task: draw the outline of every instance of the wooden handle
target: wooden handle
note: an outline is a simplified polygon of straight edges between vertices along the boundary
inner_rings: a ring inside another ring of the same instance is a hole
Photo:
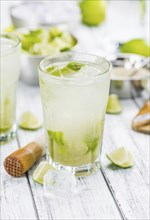
[[[134,118],[132,122],[132,126],[133,130],[147,134],[150,134],[150,100],[148,100],[140,110],[136,116]]]
[[[43,146],[39,144],[36,142],[32,142],[30,143],[24,147],[14,152],[7,157],[5,158],[4,163],[5,170],[6,170],[9,175],[17,177],[20,176],[30,169],[37,160],[41,157],[42,157],[43,153]]]

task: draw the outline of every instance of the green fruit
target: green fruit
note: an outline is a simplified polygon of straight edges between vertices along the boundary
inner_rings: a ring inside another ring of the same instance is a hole
[[[108,105],[107,103],[106,113],[113,114],[118,114],[122,112],[122,107],[119,100],[118,96],[114,94],[111,94],[108,99]]]
[[[122,44],[119,49],[120,49],[120,52],[127,53],[131,53],[138,54],[144,56],[150,56],[150,47],[146,42],[144,39],[134,39],[132,40],[131,40],[127,42]]]
[[[36,168],[33,173],[33,176],[32,177],[34,181],[40,184],[43,184],[43,178],[45,174],[46,174],[48,170],[53,169],[54,169],[47,161],[44,161],[40,162],[40,163]]]
[[[133,166],[133,159],[131,154],[130,151],[123,147],[121,147],[106,155],[109,160],[114,164],[122,168],[127,168]]]
[[[24,129],[29,130],[35,130],[41,127],[42,125],[41,121],[38,119],[36,115],[35,115],[31,112],[24,112],[20,117],[19,122],[19,126]]]
[[[106,2],[102,0],[95,0],[97,1],[89,0],[82,0],[80,3],[80,7],[82,15],[82,19],[83,23],[88,24],[86,25],[94,26],[98,25],[104,21],[105,20],[106,12]]]

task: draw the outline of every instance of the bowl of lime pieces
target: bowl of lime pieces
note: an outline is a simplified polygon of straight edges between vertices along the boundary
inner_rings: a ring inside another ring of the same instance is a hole
[[[38,86],[39,82],[38,79],[38,73],[37,68],[41,60],[48,55],[49,55],[53,56],[60,52],[71,50],[77,43],[77,39],[62,25],[58,25],[58,26],[45,27],[23,28],[19,28],[14,31],[20,38],[22,42],[22,48],[21,69],[21,80],[30,85],[37,86]]]

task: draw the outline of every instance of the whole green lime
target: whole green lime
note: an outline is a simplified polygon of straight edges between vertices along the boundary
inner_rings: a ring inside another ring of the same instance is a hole
[[[98,25],[103,22],[105,21],[106,13],[106,1],[102,0],[83,0],[80,2],[80,6],[82,17],[82,22],[90,26],[94,26]]]

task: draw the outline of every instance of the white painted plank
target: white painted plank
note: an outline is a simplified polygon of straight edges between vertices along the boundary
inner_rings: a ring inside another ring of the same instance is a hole
[[[131,100],[125,100],[121,102],[124,110],[122,114],[118,115],[107,115],[106,120],[106,124],[104,136],[102,163],[104,172],[107,180],[112,188],[116,198],[122,209],[127,219],[149,219],[149,165],[149,150],[150,136],[134,132],[131,128],[131,121],[137,112],[139,110]],[[106,153],[111,151],[121,146],[126,146],[132,153],[134,160],[135,164],[133,168],[127,169],[120,169],[110,165],[110,163],[106,157]]]
[[[34,208],[33,200],[27,180],[26,176],[23,176],[19,178],[15,178],[8,175],[4,169],[3,164],[3,162],[6,157],[7,156],[18,148],[18,144],[16,140],[16,139],[13,140],[7,143],[0,146],[0,154],[1,158],[0,163],[1,168],[0,172],[0,176],[1,184],[0,191],[1,219],[4,220],[13,219],[11,220],[18,219],[37,219],[36,214]]]
[[[46,197],[44,193],[43,188],[32,180],[32,173],[36,166],[36,164],[29,173],[31,187],[37,207],[38,213],[40,219],[117,219],[121,219],[120,215],[113,200],[102,175],[100,171],[96,174],[90,177],[78,180],[79,187],[82,187],[83,189],[79,195],[70,201],[68,200],[60,201],[62,200],[52,200]],[[41,107],[40,97],[39,93],[38,88],[28,87],[23,84],[20,90],[19,95],[20,99],[19,112],[23,111],[27,105],[28,110],[36,110],[36,112],[40,117]],[[36,132],[25,131],[21,129],[18,131],[19,137],[19,141],[22,147],[23,146],[34,138],[38,134],[42,133],[42,130],[34,131]]]

